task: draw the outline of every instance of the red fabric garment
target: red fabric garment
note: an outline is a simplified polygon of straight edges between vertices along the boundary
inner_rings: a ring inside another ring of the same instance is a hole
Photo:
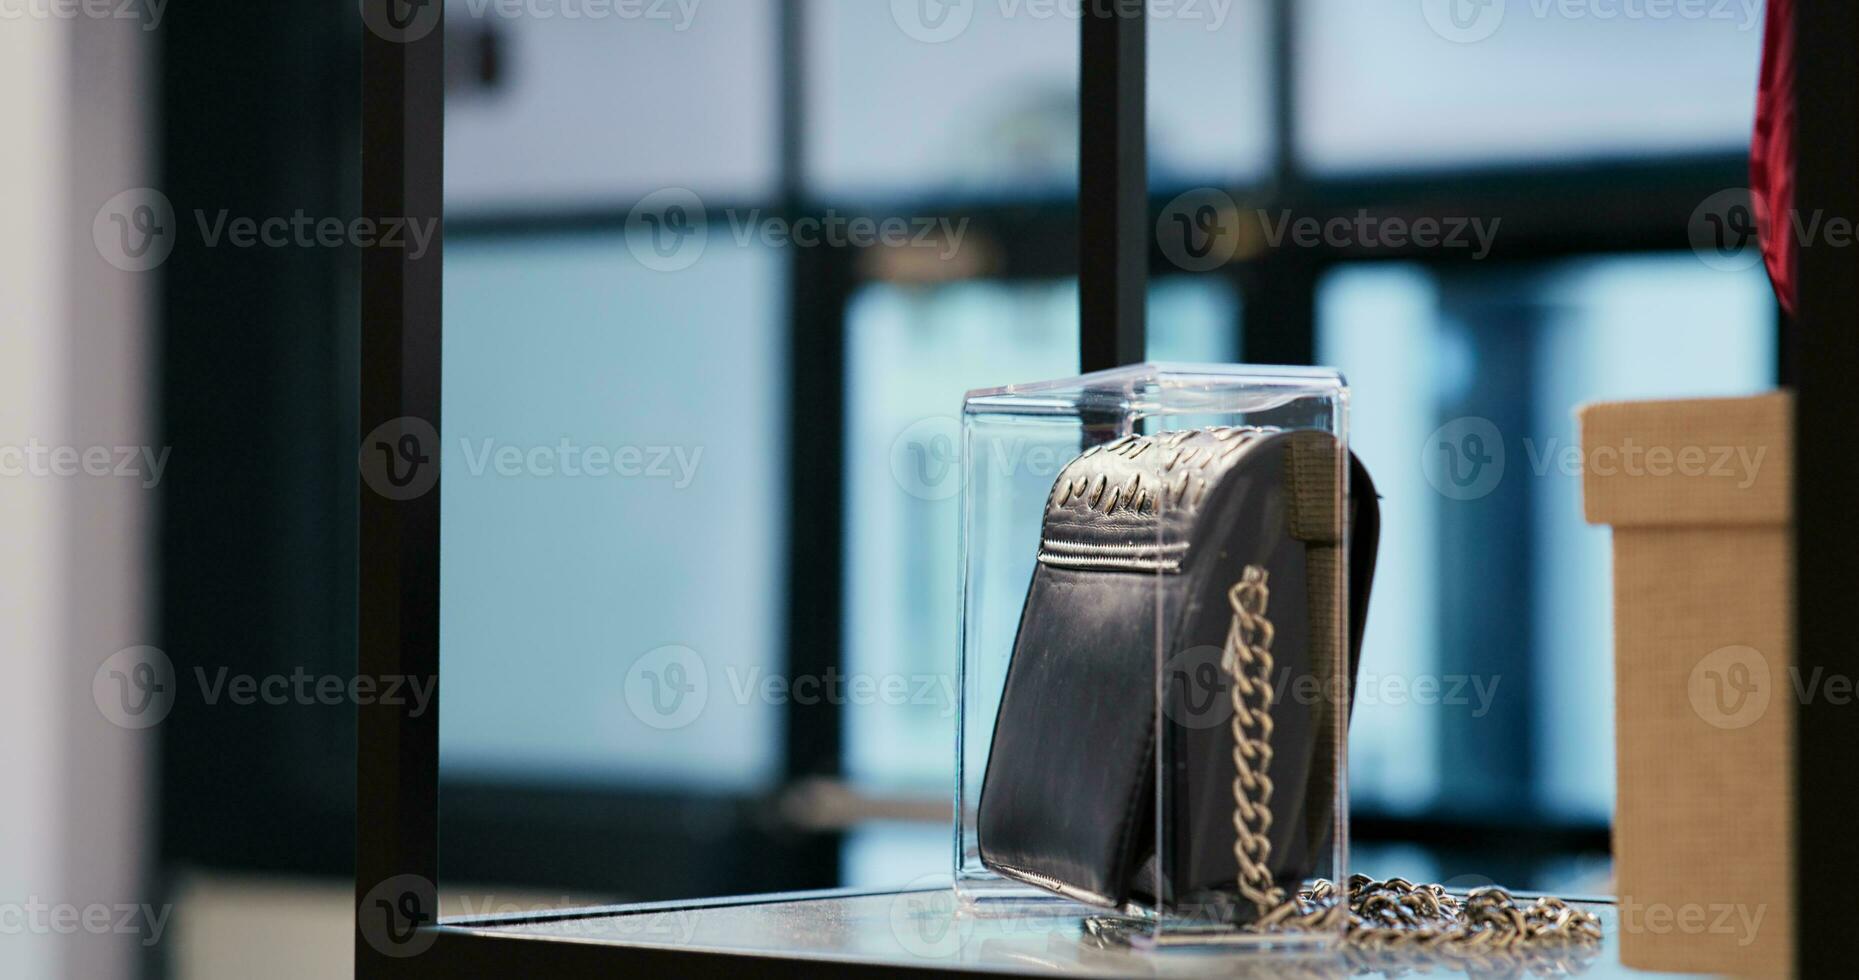
[[[1767,0],[1765,38],[1756,117],[1751,149],[1751,193],[1765,262],[1782,308],[1792,315],[1795,305],[1797,244],[1794,233],[1795,137],[1794,0]]]

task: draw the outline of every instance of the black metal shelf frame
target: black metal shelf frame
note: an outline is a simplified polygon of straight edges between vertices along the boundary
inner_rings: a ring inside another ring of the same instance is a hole
[[[356,907],[373,911],[371,893],[385,893],[382,913],[405,917],[384,927],[428,928],[436,919],[438,870],[439,705],[437,696],[427,712],[378,702],[358,705]],[[362,214],[443,222],[444,72],[443,5],[433,5],[441,23],[418,38],[391,38],[389,31],[362,31]],[[429,492],[395,501],[358,484],[360,548],[358,676],[416,678],[439,683],[439,528],[442,481],[436,480]],[[379,426],[407,417],[422,419],[441,432],[443,224],[432,245],[424,254],[377,247],[361,249],[361,386],[357,444]],[[417,959],[399,960],[368,940],[359,914],[354,944],[357,978],[403,975],[394,969]],[[390,24],[399,0],[368,0],[363,15]],[[436,466],[440,446],[421,446],[414,453]]]
[[[1798,267],[1797,331],[1788,339],[1795,371],[1795,661],[1800,670],[1852,677],[1859,668],[1859,655],[1851,636],[1850,596],[1859,578],[1859,520],[1852,519],[1854,488],[1859,486],[1859,457],[1846,448],[1859,414],[1859,260],[1853,249],[1826,243],[1802,245]],[[1859,781],[1849,760],[1849,747],[1859,742],[1859,712],[1824,698],[1797,704],[1795,750],[1795,923],[1798,976],[1828,976],[1851,967],[1843,941],[1844,879],[1859,866],[1859,837],[1851,833],[1850,817],[1859,801]],[[1803,214],[1859,217],[1859,33],[1859,5],[1832,0],[1803,0],[1796,5],[1797,163],[1795,207]]]

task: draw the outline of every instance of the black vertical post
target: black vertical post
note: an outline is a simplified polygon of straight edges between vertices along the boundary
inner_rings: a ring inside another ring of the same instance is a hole
[[[1301,178],[1297,149],[1299,127],[1295,45],[1297,35],[1296,0],[1270,0],[1269,46],[1271,97],[1270,106],[1271,130],[1275,136],[1272,178],[1276,195],[1281,199],[1298,199],[1297,188]]]
[[[1317,363],[1315,299],[1323,269],[1313,250],[1287,243],[1252,262],[1236,267],[1245,300],[1241,314],[1244,358],[1248,363],[1301,365]],[[1298,128],[1298,96],[1295,66],[1296,0],[1271,0],[1269,49],[1271,89],[1271,130],[1276,135],[1270,193],[1280,207],[1307,201],[1296,148]]]
[[[1851,677],[1859,672],[1859,656],[1852,630],[1853,590],[1859,579],[1859,522],[1853,519],[1854,488],[1859,486],[1859,457],[1850,449],[1859,400],[1852,387],[1859,374],[1859,251],[1824,241],[1801,241],[1794,344],[1797,397],[1794,441],[1797,605],[1795,660],[1803,676]],[[1797,705],[1794,870],[1797,977],[1830,976],[1850,970],[1847,876],[1859,865],[1859,836],[1852,832],[1852,815],[1859,804],[1859,777],[1851,763],[1851,748],[1859,739],[1859,707],[1822,696]],[[1833,0],[1802,0],[1796,4],[1796,103],[1798,161],[1795,205],[1808,228],[1859,214],[1859,5]]]
[[[826,678],[842,667],[845,434],[845,313],[855,278],[855,257],[843,248],[824,247],[788,249],[789,411],[786,664],[789,678]],[[780,35],[780,154],[783,209],[791,223],[805,214],[805,52],[807,0],[782,0]],[[828,697],[807,705],[790,697],[784,708],[784,783],[790,786],[817,779],[837,779],[843,772],[843,709]],[[791,862],[805,868],[808,877],[790,883],[794,888],[838,886],[841,837],[837,832],[798,832],[785,840],[792,847]]]
[[[439,667],[439,587],[441,308],[444,69],[443,4],[426,0],[364,0],[362,40],[362,214],[369,219],[432,223],[434,245],[416,258],[407,248],[381,244],[361,249],[361,346],[358,460],[383,451],[394,480],[372,479],[365,467],[359,489],[360,544],[358,678],[399,678],[437,687]],[[358,705],[355,966],[361,980],[403,973],[422,943],[420,928],[437,920],[439,698],[421,713],[410,699],[378,699]]]
[[[1080,103],[1080,236],[1081,366],[1085,373],[1141,362],[1146,354],[1145,308],[1151,235],[1147,204],[1146,119],[1146,13],[1144,0],[1097,0],[1083,4]]]

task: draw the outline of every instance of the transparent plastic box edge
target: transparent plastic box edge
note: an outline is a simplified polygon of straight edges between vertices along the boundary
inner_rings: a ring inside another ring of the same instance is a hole
[[[992,871],[981,860],[979,804],[1000,704],[1032,576],[1040,561],[1044,520],[1061,472],[1086,449],[1131,437],[1155,437],[1154,446],[1184,431],[1257,428],[1269,433],[1321,432],[1332,438],[1338,525],[1349,497],[1348,391],[1342,375],[1327,368],[1146,364],[1078,377],[976,390],[966,396],[963,409],[960,636],[953,870],[955,892],[966,914],[1113,917],[1134,923],[1139,945],[1329,945],[1342,936],[1342,915],[1307,917],[1299,929],[1269,929],[1222,901],[1163,900],[1172,890],[1158,883],[1192,878],[1183,854],[1234,845],[1237,832],[1193,828],[1193,814],[1220,813],[1234,790],[1222,780],[1153,778],[1153,839],[1142,843],[1153,866],[1151,894],[1128,899],[1117,909],[1085,903]],[[1282,668],[1272,693],[1281,702],[1303,698],[1341,710],[1312,710],[1310,769],[1331,776],[1318,798],[1307,777],[1303,811],[1310,865],[1295,881],[1272,881],[1288,900],[1320,879],[1334,882],[1336,890],[1305,908],[1345,907],[1348,832],[1346,776],[1349,672],[1348,534],[1340,533],[1330,615],[1310,615],[1302,669],[1320,682],[1307,685],[1294,667]],[[1193,654],[1181,648],[1188,638],[1159,601],[1169,573],[1159,570],[1119,586],[1155,589],[1154,649],[1131,652],[1150,661],[1151,691],[1104,692],[1105,697],[1148,715],[1154,727],[1152,773],[1176,773],[1188,758],[1182,732],[1223,730],[1214,694],[1231,696],[1230,674],[1221,674],[1223,694],[1206,684],[1210,661],[1234,669],[1232,656],[1199,646]],[[1300,652],[1283,648],[1276,662],[1297,664]],[[1281,603],[1296,600],[1295,585],[1279,585]],[[1197,696],[1212,714],[1182,712]],[[1231,902],[1254,904],[1234,882]],[[1052,765],[1086,764],[1086,760],[1052,760]],[[1280,745],[1279,757],[1299,756]]]

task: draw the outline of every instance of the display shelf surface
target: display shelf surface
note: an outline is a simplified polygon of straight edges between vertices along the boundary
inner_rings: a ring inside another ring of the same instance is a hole
[[[1446,962],[1369,963],[1334,952],[1173,950],[1157,953],[1104,945],[1085,933],[1081,922],[1096,910],[1058,901],[1018,905],[1009,913],[959,907],[950,889],[879,893],[833,893],[605,908],[526,916],[446,920],[443,931],[488,939],[553,941],[611,947],[619,963],[628,951],[656,951],[812,963],[821,975],[832,975],[834,966],[980,974],[1094,977],[1303,977],[1399,976],[1427,968],[1449,975],[1459,972]],[[1573,975],[1596,978],[1653,976],[1621,967],[1615,940],[1621,922],[1614,904],[1581,902],[1601,917],[1605,937],[1602,945],[1568,967]]]

